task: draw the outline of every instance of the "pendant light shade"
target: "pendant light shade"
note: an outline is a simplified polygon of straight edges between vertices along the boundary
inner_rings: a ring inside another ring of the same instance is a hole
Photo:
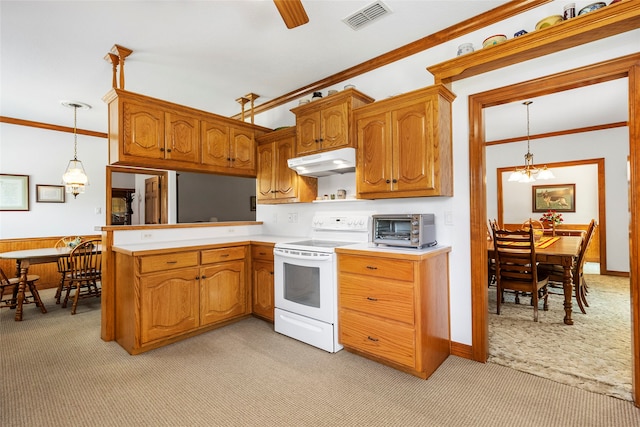
[[[62,177],[62,180],[67,192],[73,194],[75,199],[77,195],[85,192],[85,188],[89,183],[88,177],[85,172],[84,167],[81,161],[77,159],[77,109],[88,109],[92,108],[88,104],[72,101],[61,101],[62,105],[74,109],[74,158],[70,160]]]
[[[514,182],[529,183],[534,182],[538,179],[543,180],[555,178],[552,172],[548,169],[546,165],[541,167],[535,166],[533,163],[533,155],[530,151],[530,138],[529,115],[529,106],[533,101],[527,101],[523,103],[527,108],[527,152],[524,157],[525,161],[524,166],[520,168],[516,168],[507,181]]]

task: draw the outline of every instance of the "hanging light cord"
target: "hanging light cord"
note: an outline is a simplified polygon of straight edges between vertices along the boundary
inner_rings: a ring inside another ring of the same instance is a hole
[[[74,112],[74,160],[78,161],[77,160],[77,110],[78,106],[77,104],[73,104]]]

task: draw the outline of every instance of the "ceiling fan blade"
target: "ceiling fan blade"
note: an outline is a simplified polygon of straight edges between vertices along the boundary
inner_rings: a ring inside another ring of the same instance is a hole
[[[287,28],[291,29],[309,22],[309,19],[303,6],[301,0],[273,0],[275,4],[287,27]]]

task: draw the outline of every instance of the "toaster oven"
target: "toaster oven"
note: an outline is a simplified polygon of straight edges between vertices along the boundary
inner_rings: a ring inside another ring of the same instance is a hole
[[[435,236],[435,214],[382,214],[382,215],[372,215],[372,240],[375,245],[383,245],[416,248],[422,248],[428,246],[435,246],[437,243]]]

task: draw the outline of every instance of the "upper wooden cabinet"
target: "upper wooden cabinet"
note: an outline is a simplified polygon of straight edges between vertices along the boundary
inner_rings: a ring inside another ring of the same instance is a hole
[[[240,173],[244,173],[255,176],[256,172],[256,144],[254,134],[254,130],[232,127],[219,121],[203,120],[201,124],[202,158],[202,163],[209,166],[217,171],[224,171],[231,169]]]
[[[296,115],[297,138],[296,143],[296,155],[298,156],[350,146],[356,147],[355,140],[351,133],[352,109],[374,102],[372,98],[354,89],[346,89],[340,92],[295,108],[290,110]]]
[[[428,87],[384,100],[354,110],[354,121],[356,129],[358,149],[357,154],[356,181],[358,197],[366,199],[432,196],[453,196],[451,105],[456,96],[442,85]]]
[[[317,195],[317,178],[300,176],[293,170],[288,167],[287,160],[295,156],[296,128],[292,127],[263,135],[258,138],[258,167],[256,187],[257,203],[278,203],[309,202],[315,199]]]
[[[197,172],[205,172],[256,177],[256,148],[255,137],[270,131],[269,129],[137,94],[113,88],[104,98],[109,107],[109,163],[113,164]]]

